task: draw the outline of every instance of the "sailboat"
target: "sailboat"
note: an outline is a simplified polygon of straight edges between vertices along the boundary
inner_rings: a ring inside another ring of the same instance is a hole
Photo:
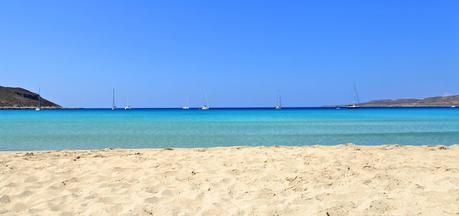
[[[347,106],[346,108],[349,109],[356,109],[361,108],[357,105],[360,104],[359,97],[356,85],[354,84],[353,88],[354,90],[354,103]]]
[[[205,99],[205,103],[201,108],[201,110],[208,110],[209,109],[207,97],[206,95]]]
[[[129,97],[127,97],[126,101],[126,105],[124,109],[126,110],[130,110],[131,108],[129,105]]]
[[[279,95],[277,99],[277,105],[276,103],[275,109],[279,110],[282,109],[282,105],[281,98]]]
[[[38,98],[38,105],[35,109],[36,111],[40,111],[41,109],[41,91],[39,87]]]
[[[115,110],[116,109],[115,100],[115,90],[113,87],[112,98],[112,110]]]
[[[184,110],[189,110],[190,109],[189,104],[189,99],[187,99],[187,101],[186,105],[181,108]]]

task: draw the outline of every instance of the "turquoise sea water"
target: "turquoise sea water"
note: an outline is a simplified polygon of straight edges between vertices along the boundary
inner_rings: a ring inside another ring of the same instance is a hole
[[[217,109],[205,111],[197,110],[159,109],[119,110],[43,110],[38,112],[31,110],[0,110],[0,150],[37,150],[60,149],[97,149],[109,147],[122,148],[179,147],[202,147],[244,145],[250,146],[289,145],[310,145],[315,144],[330,145],[346,143],[369,145],[392,144],[396,143],[401,144],[419,145],[442,144],[446,145],[459,143],[459,109],[447,108],[372,108],[351,110],[345,109],[285,109],[281,110],[267,109]]]

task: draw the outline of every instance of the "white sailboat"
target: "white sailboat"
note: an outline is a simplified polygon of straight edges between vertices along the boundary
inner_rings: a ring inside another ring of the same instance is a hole
[[[206,95],[205,99],[205,103],[201,108],[201,110],[208,110],[209,109],[207,97]]]
[[[187,99],[187,101],[186,105],[181,108],[184,110],[189,110],[190,108],[189,103],[189,99]]]
[[[347,108],[348,109],[358,109],[359,107],[355,104],[350,104],[352,105],[348,105]]]
[[[115,90],[113,87],[112,96],[112,110],[115,110],[116,109],[115,98]]]
[[[126,110],[130,110],[131,108],[129,105],[129,96],[127,96],[126,103],[126,105],[124,109]]]
[[[354,84],[353,88],[354,92],[354,103],[347,106],[346,108],[349,109],[356,109],[361,108],[357,105],[360,104],[359,97],[356,85]]]
[[[40,111],[41,109],[41,91],[39,87],[38,98],[38,105],[35,109],[36,111]]]
[[[282,109],[282,105],[281,98],[279,95],[277,99],[277,105],[276,103],[275,109],[279,110]]]

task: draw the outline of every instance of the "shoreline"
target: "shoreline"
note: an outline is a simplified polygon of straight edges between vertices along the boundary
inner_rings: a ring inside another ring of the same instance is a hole
[[[314,145],[292,146],[288,145],[257,146],[247,146],[243,145],[239,146],[223,146],[201,147],[162,147],[140,148],[117,148],[112,147],[92,149],[62,149],[32,150],[0,150],[0,154],[5,153],[24,153],[35,152],[40,153],[63,152],[84,152],[107,151],[134,151],[165,150],[183,150],[212,149],[227,149],[254,148],[315,148],[328,148],[347,147],[351,147],[374,148],[384,150],[398,148],[421,148],[434,149],[438,148],[442,150],[453,148],[459,148],[459,144],[450,144],[418,145],[391,144],[373,145],[362,145],[350,143],[345,144],[327,145],[322,145],[318,144]]]

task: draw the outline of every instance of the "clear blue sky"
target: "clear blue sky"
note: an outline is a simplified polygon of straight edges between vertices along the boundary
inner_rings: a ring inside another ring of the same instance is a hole
[[[274,106],[276,95],[281,95],[286,106],[311,106],[348,103],[352,101],[352,84],[357,83],[362,100],[408,97],[421,97],[459,93],[459,1],[455,0],[423,0],[301,1],[232,0],[224,1],[171,1],[107,1],[91,0],[69,1],[26,1],[6,0],[0,2],[0,85],[24,87],[36,91],[41,86],[43,96],[68,107],[109,107],[111,103],[111,89],[116,87],[119,106],[124,106],[126,95],[130,96],[131,105],[135,107],[163,107],[182,106],[188,96],[193,106],[200,106],[206,93],[211,106]]]

